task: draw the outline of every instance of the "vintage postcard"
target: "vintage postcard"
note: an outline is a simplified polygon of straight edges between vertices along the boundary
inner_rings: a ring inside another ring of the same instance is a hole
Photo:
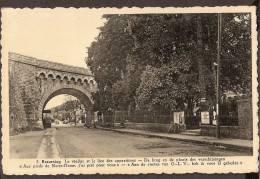
[[[234,173],[257,172],[259,143],[258,130],[257,53],[256,8],[247,6],[237,7],[154,8],[108,8],[92,9],[86,8],[22,9],[2,8],[1,50],[2,58],[2,125],[3,172],[7,175],[16,175],[97,174],[194,173]]]

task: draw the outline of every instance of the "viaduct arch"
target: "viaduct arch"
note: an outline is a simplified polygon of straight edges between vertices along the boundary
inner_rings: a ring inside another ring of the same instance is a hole
[[[97,86],[94,80],[94,77],[89,69],[71,66],[38,59],[14,53],[9,53],[9,103],[10,129],[13,130],[29,127],[29,128],[42,127],[42,123],[43,111],[47,103],[54,97],[61,94],[68,94],[76,97],[84,105],[88,112],[93,118],[93,102],[91,98],[91,93],[97,91]]]

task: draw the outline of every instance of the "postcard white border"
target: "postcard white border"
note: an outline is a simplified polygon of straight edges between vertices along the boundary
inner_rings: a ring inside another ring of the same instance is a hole
[[[259,147],[258,126],[258,108],[257,104],[258,100],[257,85],[258,87],[257,76],[257,42],[256,19],[256,7],[242,6],[237,6],[235,7],[200,7],[178,8],[161,8],[157,7],[149,8],[124,8],[120,9],[114,8],[109,8],[91,9],[91,14],[92,13],[115,14],[140,14],[153,13],[151,14],[160,13],[251,13],[252,31],[252,90],[253,98],[252,96],[253,110],[253,156],[224,157],[229,160],[238,160],[243,161],[243,165],[238,167],[236,166],[227,166],[223,167],[213,166],[201,166],[197,167],[193,166],[185,166],[177,168],[169,167],[145,167],[147,168],[137,167],[133,168],[127,167],[107,168],[80,169],[74,170],[66,168],[42,169],[32,169],[28,170],[19,168],[19,165],[23,163],[35,163],[36,159],[9,159],[9,104],[8,81],[8,53],[5,47],[6,43],[8,43],[5,39],[6,34],[2,34],[2,38],[1,42],[2,48],[2,60],[1,58],[2,66],[2,117],[3,121],[2,134],[3,132],[2,141],[3,158],[2,162],[4,174],[13,175],[22,175],[26,174],[31,175],[35,174],[39,175],[74,174],[94,174],[98,173],[103,174],[133,174],[158,173],[156,174],[165,173],[171,174],[174,173],[191,173],[195,172],[202,173],[235,173],[258,172],[258,151]],[[13,12],[18,11],[32,11],[43,10],[47,11],[51,9],[43,9],[39,8],[29,9],[28,8],[22,9],[2,8],[2,33],[5,29],[6,23],[5,18]],[[90,10],[89,8],[82,8],[78,9],[72,8],[67,8],[66,11],[71,12],[76,12],[82,10]],[[66,8],[56,8],[52,11],[63,10]]]

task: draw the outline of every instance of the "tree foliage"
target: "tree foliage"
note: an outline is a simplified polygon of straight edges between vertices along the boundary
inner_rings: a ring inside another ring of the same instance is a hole
[[[110,109],[128,109],[129,105],[136,108],[151,110],[155,109],[162,110],[180,110],[187,109],[191,114],[193,106],[198,104],[198,99],[205,96],[209,105],[214,104],[215,98],[215,83],[214,64],[217,58],[217,14],[146,14],[144,15],[108,15],[104,16],[107,20],[104,26],[100,28],[100,33],[96,40],[88,49],[87,63],[92,71],[99,87],[99,91],[93,95],[96,107],[104,111]],[[223,14],[222,52],[221,57],[221,92],[222,94],[228,91],[250,95],[251,87],[251,23],[249,14]]]
[[[63,103],[62,104],[55,107],[51,108],[51,111],[57,112],[60,111],[74,111],[74,109],[75,109],[79,106],[80,102],[77,100],[71,97],[67,97],[67,101]]]
[[[119,80],[124,76],[126,67],[126,60],[127,56],[132,49],[133,41],[129,35],[126,30],[127,22],[125,18],[121,15],[105,15],[102,17],[107,19],[107,21],[103,27],[100,27],[100,33],[96,40],[92,43],[90,48],[88,48],[88,56],[86,60],[87,64],[90,68],[94,75],[99,88],[99,90],[96,94],[92,95],[95,102],[95,108],[103,111],[113,107],[112,94],[112,86]]]

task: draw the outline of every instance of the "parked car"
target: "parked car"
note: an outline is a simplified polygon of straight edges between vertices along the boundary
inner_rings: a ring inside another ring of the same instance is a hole
[[[44,117],[43,122],[44,129],[45,128],[51,128],[51,124],[53,120],[52,119],[51,117]]]
[[[68,124],[69,122],[70,121],[65,119],[63,122],[63,124]]]

